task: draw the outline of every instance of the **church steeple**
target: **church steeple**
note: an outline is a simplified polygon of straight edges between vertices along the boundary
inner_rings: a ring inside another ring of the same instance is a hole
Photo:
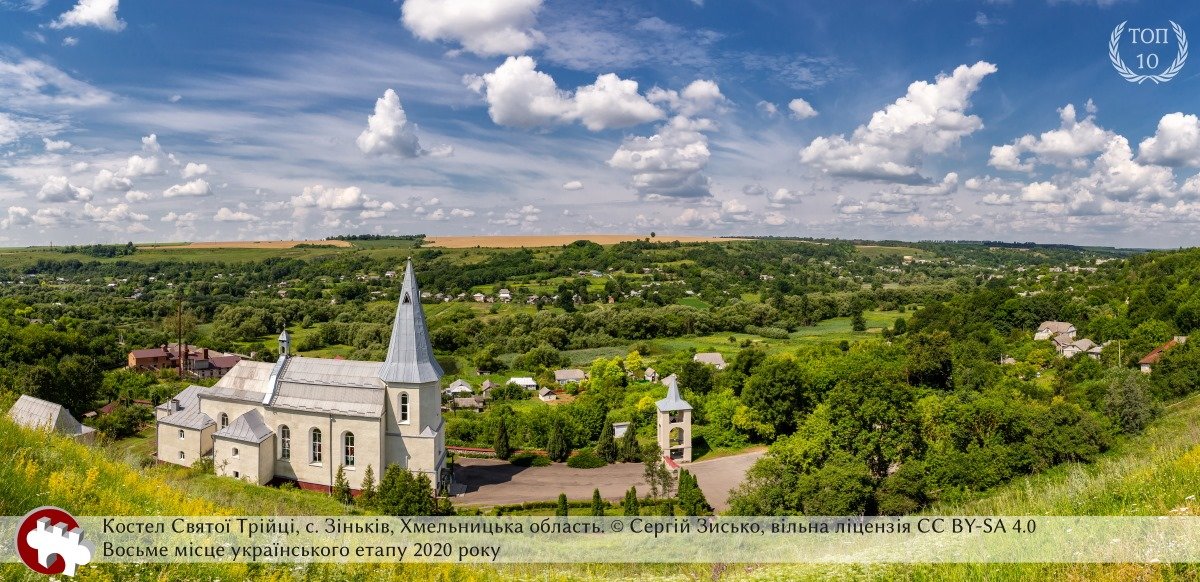
[[[416,384],[439,381],[444,373],[434,356],[428,330],[420,303],[420,295],[410,259],[407,263],[387,354],[385,362],[380,370],[380,379],[387,383],[405,383]]]

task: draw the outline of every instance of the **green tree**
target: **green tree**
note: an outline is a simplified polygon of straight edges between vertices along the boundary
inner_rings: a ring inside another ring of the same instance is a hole
[[[502,413],[497,420],[498,424],[493,445],[496,456],[502,460],[508,460],[512,453],[508,429],[508,414]]]
[[[667,499],[660,505],[660,516],[671,517],[675,516],[674,499]]]
[[[636,433],[637,426],[635,420],[631,420],[627,428],[625,433],[621,438],[618,447],[618,457],[621,462],[638,462],[642,460],[642,454]]]
[[[778,355],[767,358],[757,369],[746,384],[741,396],[743,402],[757,413],[758,419],[772,426],[775,434],[790,434],[795,428],[797,418],[811,409],[828,387],[829,378],[809,362],[802,363],[791,355]]]
[[[707,394],[713,389],[715,377],[715,370],[712,366],[699,362],[689,360],[682,365],[678,374],[678,383],[680,388],[686,389],[699,394]]]
[[[614,430],[611,422],[605,421],[598,442],[595,448],[596,454],[608,463],[613,463],[617,461],[618,457],[618,449],[614,437]]]
[[[1123,433],[1132,434],[1140,431],[1158,414],[1158,405],[1151,395],[1149,382],[1142,372],[1135,370],[1123,370],[1110,376],[1104,401],[1104,412]]]
[[[385,515],[402,516],[425,516],[434,515],[435,508],[430,479],[424,474],[415,475],[393,463],[388,465],[379,486],[377,509]]]
[[[358,500],[358,504],[364,508],[373,509],[377,500],[377,490],[372,466],[368,465],[364,472],[360,493]]]
[[[862,332],[866,330],[866,322],[862,311],[860,310],[854,312],[851,319],[852,331],[858,332]]]
[[[694,475],[686,469],[680,469],[677,497],[679,504],[679,510],[682,515],[691,516],[706,515],[710,513],[712,509],[699,486],[698,481]]]
[[[601,517],[605,516],[606,504],[601,497],[599,490],[596,488],[593,493],[592,499],[591,512],[591,516]]]
[[[640,512],[640,503],[637,496],[636,487],[631,487],[626,493],[623,503],[623,516],[638,516]]]
[[[925,386],[942,389],[949,388],[952,371],[951,338],[949,332],[941,331],[932,333],[922,332],[911,335],[908,340],[906,364],[908,371],[908,381],[912,386]]]
[[[348,480],[345,474],[344,467],[339,464],[335,477],[332,493],[334,499],[346,505],[352,504],[354,500]]]
[[[567,498],[565,493],[560,493],[557,499],[557,503],[555,513],[556,516],[561,517],[565,517],[569,515],[569,507]]]
[[[550,459],[555,462],[564,462],[569,458],[571,450],[565,424],[562,417],[556,417],[552,425],[547,447],[547,453]]]
[[[663,453],[659,445],[655,444],[647,447],[644,453],[644,478],[650,488],[650,497],[654,498],[661,497],[666,497],[670,495],[674,480],[672,472],[668,469],[663,459]]]

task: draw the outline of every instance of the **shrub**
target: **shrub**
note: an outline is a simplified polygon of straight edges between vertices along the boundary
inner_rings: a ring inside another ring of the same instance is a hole
[[[567,465],[572,468],[589,469],[602,467],[607,464],[605,460],[596,455],[592,448],[580,449],[579,452],[567,460]]]
[[[775,327],[766,327],[762,326],[748,325],[745,329],[746,333],[752,334],[771,339],[787,339],[790,337],[788,331],[784,329]]]
[[[550,459],[546,456],[529,452],[523,452],[511,456],[509,460],[511,464],[526,467],[546,467],[552,464]]]

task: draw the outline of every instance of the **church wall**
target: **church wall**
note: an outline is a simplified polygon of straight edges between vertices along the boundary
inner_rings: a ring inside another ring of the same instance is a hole
[[[160,423],[157,428],[157,448],[158,460],[189,467],[198,459],[212,450],[212,436],[216,430],[216,426],[210,426],[203,430],[181,428]],[[179,451],[185,452],[185,459],[179,460]],[[180,430],[184,431],[184,439],[179,439],[178,434]]]
[[[217,438],[214,444],[214,466],[217,474],[237,478],[245,481],[262,485],[268,483],[272,478],[269,467],[264,471],[261,461],[262,457],[268,455],[270,448],[273,444],[273,438],[269,438],[259,444],[250,443],[222,438]],[[233,450],[237,449],[238,454],[234,457]]]
[[[220,422],[220,414],[223,412],[227,414],[229,424],[231,424],[240,416],[250,410],[257,409],[262,412],[262,404],[251,402],[226,400],[214,398],[208,395],[201,394],[199,400],[200,411],[210,417],[213,421],[217,423],[217,430],[221,429]]]
[[[338,416],[322,415],[286,410],[265,410],[263,414],[265,423],[275,433],[271,453],[275,476],[299,482],[327,487],[331,486],[339,464],[343,464],[343,448],[342,435],[348,431],[355,435],[355,467],[345,467],[345,474],[353,489],[360,489],[363,474],[368,464],[372,466],[377,484],[383,472],[383,463],[381,447],[381,424],[378,419]],[[280,459],[279,428],[285,425],[291,430],[291,460],[287,461]],[[311,463],[311,428],[319,428],[322,433],[322,462]]]

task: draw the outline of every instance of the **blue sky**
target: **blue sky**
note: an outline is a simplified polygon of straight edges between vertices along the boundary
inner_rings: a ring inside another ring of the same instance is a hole
[[[315,238],[348,232],[459,234],[583,233],[588,232],[788,235],[910,239],[988,239],[1165,247],[1196,245],[1200,214],[1199,62],[1186,63],[1168,83],[1127,83],[1110,64],[1108,42],[1116,25],[1200,31],[1200,7],[1186,2],[995,0],[832,2],[701,1],[417,0],[361,2],[125,2],[113,0],[0,0],[0,245],[139,241]],[[1172,32],[1164,45],[1133,44],[1126,32],[1117,47],[1126,66],[1137,67],[1137,54],[1157,54],[1159,74],[1178,57],[1179,42]]]

